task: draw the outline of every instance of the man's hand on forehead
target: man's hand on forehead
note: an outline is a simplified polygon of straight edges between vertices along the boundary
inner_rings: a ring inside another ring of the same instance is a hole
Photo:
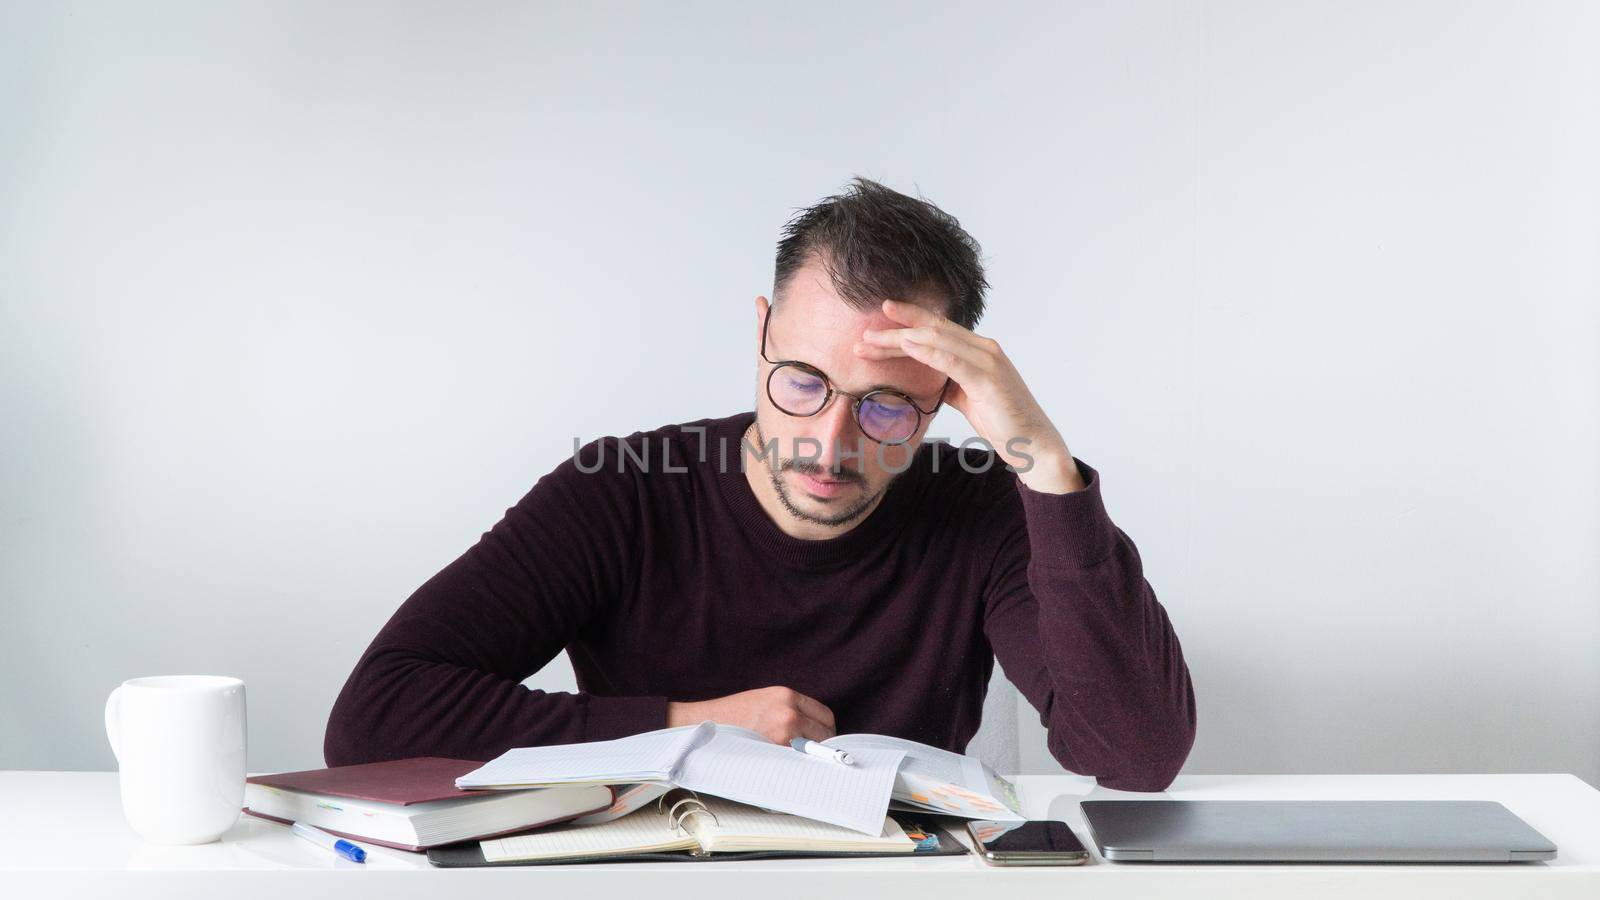
[[[905,357],[922,363],[953,379],[944,399],[967,418],[978,435],[986,441],[1031,489],[1052,494],[1080,490],[1085,486],[1063,437],[1034,398],[1020,374],[996,341],[979,335],[940,314],[911,303],[889,300],[882,304],[883,315],[903,327],[865,330],[853,351],[865,359],[884,360]]]

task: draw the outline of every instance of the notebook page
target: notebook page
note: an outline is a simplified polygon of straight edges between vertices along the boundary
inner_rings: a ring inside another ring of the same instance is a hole
[[[888,736],[869,734],[851,734],[836,736],[821,742],[824,746],[839,748],[853,753],[859,748],[902,749],[907,753],[900,769],[905,772],[911,772],[941,781],[953,783],[966,783],[969,774],[965,762],[969,757],[917,742]]]
[[[888,736],[868,734],[840,735],[822,742],[826,746],[847,750],[853,754],[866,748],[901,749],[907,752],[900,768],[893,794],[894,799],[954,815],[1002,820],[1021,820],[1020,806],[1011,783],[993,774],[978,759],[916,742]]]
[[[525,785],[582,782],[616,783],[667,780],[674,765],[694,740],[714,727],[710,722],[697,727],[666,729],[606,741],[543,746],[512,749],[455,781],[460,789],[509,787]]]
[[[650,811],[622,817],[602,824],[583,826],[557,826],[519,835],[479,841],[485,862],[616,853],[660,849],[666,844],[686,846],[694,843],[681,832],[673,830],[667,816]]]
[[[869,835],[879,835],[904,750],[866,748],[852,754],[856,765],[848,766],[809,755],[764,739],[756,740],[720,730],[682,759],[676,783],[697,792],[839,825]]]
[[[803,842],[862,842],[870,845],[873,841],[854,830],[810,819],[782,813],[766,812],[748,805],[713,797],[704,797],[701,801],[716,820],[707,833],[722,836],[769,838],[781,838],[799,844]],[[880,829],[876,837],[885,840],[899,839],[903,842],[909,841],[901,827],[887,816],[883,816]]]

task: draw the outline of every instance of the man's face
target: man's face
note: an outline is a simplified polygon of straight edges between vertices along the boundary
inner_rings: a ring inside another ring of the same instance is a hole
[[[848,391],[858,396],[887,387],[909,395],[920,409],[934,409],[946,376],[913,359],[866,360],[852,350],[865,329],[884,330],[904,327],[883,315],[881,309],[859,310],[840,299],[821,263],[813,260],[793,275],[784,290],[783,302],[772,312],[767,334],[766,357],[773,360],[798,360],[823,372],[836,390],[823,410],[809,417],[790,416],[773,405],[767,391],[767,378],[773,367],[758,357],[756,432],[750,440],[764,447],[776,439],[776,472],[771,457],[761,463],[785,509],[799,520],[822,526],[849,526],[869,512],[887,485],[907,468],[933,417],[925,416],[911,439],[900,445],[882,445],[863,435],[854,413],[854,399],[837,391]],[[767,311],[767,298],[758,298],[756,339],[759,348],[761,322]],[[891,298],[923,303],[923,298],[908,298]]]

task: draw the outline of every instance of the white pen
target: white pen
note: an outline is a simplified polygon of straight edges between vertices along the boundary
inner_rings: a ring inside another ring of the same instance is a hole
[[[354,843],[302,822],[294,822],[291,827],[294,834],[328,849],[342,857],[358,863],[365,863],[366,851]]]
[[[791,741],[791,746],[795,749],[816,757],[833,761],[845,765],[854,765],[854,760],[849,754],[842,750],[827,747],[811,740],[797,737]]]

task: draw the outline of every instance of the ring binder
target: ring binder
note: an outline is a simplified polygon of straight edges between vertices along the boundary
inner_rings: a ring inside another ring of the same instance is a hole
[[[672,792],[659,796],[656,801],[657,812],[664,812],[668,817],[674,830],[687,834],[682,824],[691,814],[700,813],[708,814],[714,823],[720,825],[720,821],[714,812],[710,810],[694,791],[683,787],[681,791],[689,795],[677,798],[670,808],[663,810],[663,805]],[[679,816],[678,807],[689,804],[692,805]]]
[[[699,801],[699,797],[697,793],[690,788],[676,787],[658,796],[655,803],[657,812],[666,812],[664,805],[669,797],[680,797],[685,794],[694,800]]]
[[[703,813],[710,816],[713,822],[720,825],[720,821],[714,812],[708,809],[696,793],[685,788],[681,790],[690,796],[680,796],[665,812],[673,832],[689,837],[695,836],[683,825],[690,815]],[[697,847],[689,850],[690,854],[697,857],[709,855],[704,849]],[[663,794],[656,802],[657,811],[661,812],[668,794]],[[679,807],[685,807],[680,814]]]
[[[708,809],[702,801],[696,798],[683,798],[674,803],[667,813],[675,830],[688,834],[688,830],[684,827],[684,823],[690,815],[701,814],[709,815],[715,824],[720,825],[720,821],[714,812]],[[688,804],[682,814],[678,814],[678,807]]]

